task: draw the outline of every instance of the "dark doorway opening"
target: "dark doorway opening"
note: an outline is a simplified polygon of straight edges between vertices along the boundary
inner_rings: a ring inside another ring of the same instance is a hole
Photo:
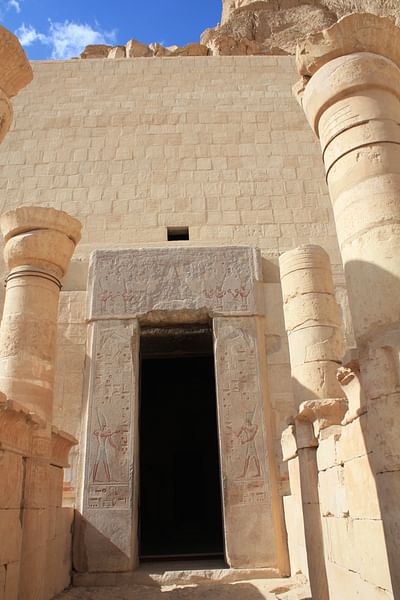
[[[207,328],[188,327],[144,330],[141,340],[140,404],[139,436],[140,440],[140,503],[139,510],[140,556],[141,560],[177,558],[197,558],[223,557],[223,533],[214,364],[211,332]]]

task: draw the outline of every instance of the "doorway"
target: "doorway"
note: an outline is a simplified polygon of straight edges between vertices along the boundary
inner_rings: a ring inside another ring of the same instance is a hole
[[[140,397],[139,441],[140,447],[140,495],[139,516],[140,560],[196,558],[223,558],[224,547],[215,381],[212,335],[208,327],[143,329],[141,339]]]

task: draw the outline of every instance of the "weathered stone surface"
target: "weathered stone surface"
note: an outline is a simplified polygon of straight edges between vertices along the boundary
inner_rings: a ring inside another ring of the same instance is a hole
[[[214,30],[208,29],[201,35],[201,41],[209,50],[212,55],[282,55],[289,54],[285,50],[275,47],[268,47],[257,41],[238,37],[226,33],[222,33],[215,35]]]
[[[22,535],[20,519],[20,509],[4,509],[0,508],[0,539],[3,541],[0,545],[0,565],[19,560],[20,552],[20,547]]]
[[[261,2],[258,0],[223,0],[222,19],[222,25],[232,17],[235,11],[239,8],[255,4],[256,7],[261,4],[266,4],[270,6],[275,6],[275,9],[289,9],[301,5],[308,5],[325,7],[334,13],[338,18],[352,12],[369,12],[377,15],[386,16],[392,16],[400,21],[400,12],[397,0],[281,0],[274,3],[269,0],[265,0]]]
[[[298,420],[305,420],[313,423],[315,435],[317,436],[321,431],[330,427],[333,425],[339,425],[342,421],[348,407],[346,399],[342,398],[337,398],[329,397],[324,399],[310,400],[303,403],[299,406]]]
[[[33,206],[22,206],[2,214],[0,221],[1,232],[5,241],[9,241],[12,237],[38,230],[53,230],[64,234],[71,239],[77,244],[81,238],[81,233],[82,225],[77,219],[64,212],[51,207]]]
[[[149,44],[149,48],[150,48],[154,56],[159,57],[166,56],[170,56],[174,54],[174,51],[178,49],[177,45],[176,47],[167,48],[158,43],[151,43],[153,44]]]
[[[127,58],[142,57],[148,57],[153,55],[152,50],[146,45],[132,38],[126,45],[126,54]]]
[[[228,0],[223,7],[222,25],[213,29],[206,30],[201,37],[202,43],[206,43],[215,54],[274,54],[295,53],[297,40],[312,31],[318,31],[334,23],[337,19],[336,15],[320,2],[295,0],[287,0],[281,1],[275,0],[248,2],[239,0],[233,3]]]
[[[21,504],[22,495],[23,465],[22,458],[20,455],[7,451],[0,450],[0,479],[2,483],[0,487],[0,508],[3,509],[19,508]],[[1,446],[1,433],[0,435],[0,448]]]
[[[64,275],[80,235],[80,222],[63,212],[50,208],[23,207],[4,214],[1,219],[2,232],[6,240],[4,253],[7,266],[12,271],[8,274],[2,325],[0,332],[0,387],[5,394],[34,411],[37,415],[51,423],[56,331],[59,292],[61,285],[59,279]]]
[[[221,455],[224,486],[223,502],[226,525],[226,554],[228,563],[243,568],[250,565],[273,567],[282,562],[282,550],[275,546],[277,522],[278,500],[273,494],[270,482],[272,476],[265,458],[271,450],[271,440],[265,440],[266,409],[260,384],[265,364],[264,336],[255,317],[259,308],[258,296],[261,274],[258,253],[250,248],[222,248],[121,250],[96,252],[93,256],[89,276],[91,291],[90,305],[93,331],[91,371],[89,387],[89,421],[83,516],[80,526],[82,545],[75,562],[79,570],[128,570],[135,561],[137,549],[134,542],[136,500],[132,506],[137,489],[132,481],[132,472],[136,473],[136,456],[132,465],[126,457],[132,457],[135,435],[131,422],[138,403],[136,373],[138,357],[131,352],[138,344],[132,344],[132,327],[126,319],[140,316],[168,322],[204,319],[209,315],[228,315],[214,322],[217,363],[217,395],[221,425]],[[224,374],[237,373],[237,381],[225,382]],[[249,505],[254,507],[252,518],[247,517]],[[114,314],[114,320],[102,320],[104,316]],[[240,411],[237,403],[241,397],[244,403]],[[126,444],[126,451],[118,450],[121,443]],[[227,403],[235,401],[230,410]],[[262,541],[269,538],[268,547]],[[115,369],[116,360],[122,363]]]
[[[215,350],[218,406],[220,429],[221,463],[223,486],[226,556],[229,565],[237,568],[274,566],[276,562],[276,547],[274,541],[273,500],[270,480],[273,476],[268,465],[268,442],[264,425],[266,417],[263,397],[265,393],[262,388],[260,357],[262,349],[257,331],[257,321],[253,318],[219,318],[214,320],[213,325],[216,342]]]
[[[81,59],[93,59],[106,58],[113,46],[97,44],[99,45],[90,45],[86,46],[80,56]]]
[[[69,454],[72,447],[78,443],[78,442],[74,437],[67,433],[53,426],[52,429],[52,436],[51,459],[51,463],[59,467],[63,467],[67,468],[69,465]]]
[[[304,76],[310,76],[317,72],[323,65],[336,58],[359,52],[371,52],[388,58],[397,64],[400,64],[400,51],[398,45],[399,30],[390,18],[378,18],[374,15],[368,13],[348,15],[339,20],[334,26],[317,33],[310,35],[303,41],[299,42],[296,56],[299,73]]]
[[[182,322],[203,319],[216,315],[243,314],[249,315],[260,314],[259,288],[261,275],[258,251],[249,248],[226,247],[224,248],[189,248],[107,251],[96,251],[91,258],[89,278],[89,318],[94,319],[112,315],[127,318],[147,317],[155,322],[178,319]]]
[[[290,484],[290,491],[291,495],[283,497],[285,520],[288,536],[288,541],[291,571],[293,573],[301,572],[308,578],[308,565],[304,526],[304,520],[300,482],[299,458],[297,457],[288,461],[288,465]]]
[[[113,59],[118,58],[125,58],[126,56],[126,47],[124,46],[119,45],[114,47],[110,49],[108,53],[107,58]]]
[[[178,47],[173,53],[174,56],[206,56],[209,52],[207,46],[202,44],[192,43],[194,44],[189,44],[181,48]]]
[[[136,323],[124,321],[107,321],[92,324],[90,353],[92,367],[89,374],[89,406],[83,503],[77,544],[81,546],[76,562],[77,569],[91,571],[123,571],[133,567],[138,550],[136,546],[136,511],[138,458],[136,448],[137,433],[134,429],[138,410],[138,369],[139,337]]]
[[[130,596],[144,600],[154,600],[158,595],[165,600],[212,600],[216,599],[221,600],[278,600],[283,597],[287,600],[306,600],[310,595],[309,587],[302,574],[291,578],[258,579],[257,572],[249,573],[245,571],[240,572],[242,579],[234,583],[224,576],[227,572],[231,575],[232,571],[225,569],[206,570],[198,569],[171,572],[165,571],[161,574],[153,569],[146,569],[142,568],[147,576],[145,582],[152,581],[152,586],[144,582],[131,583],[127,585],[121,584],[121,574],[116,575],[116,588],[105,587],[104,578],[99,574],[97,578],[91,577],[91,583],[83,584],[85,587],[72,588],[57,597],[57,600],[92,600],[94,593],[97,600],[109,600],[111,593],[114,600],[124,600]],[[201,575],[205,575],[205,580],[198,585]],[[154,581],[161,582],[154,585]],[[172,575],[174,579],[168,576]]]
[[[288,335],[293,387],[298,406],[305,401],[304,414],[310,406],[317,410],[310,420],[315,421],[318,430],[337,422],[338,415],[336,399],[341,397],[342,392],[336,378],[336,372],[343,350],[343,339],[341,330],[339,309],[333,294],[333,284],[328,255],[323,249],[313,245],[305,245],[282,254],[280,260],[282,287],[284,307],[285,324]],[[324,406],[326,410],[325,421],[323,416]],[[332,421],[332,415],[336,411],[335,416]],[[312,402],[319,398],[319,402]]]
[[[289,460],[297,456],[297,444],[295,434],[294,426],[290,425],[283,431],[281,437],[282,457],[284,461]]]
[[[0,88],[6,94],[8,98],[14,97],[20,90],[31,82],[33,77],[32,69],[21,45],[15,35],[0,25]]]

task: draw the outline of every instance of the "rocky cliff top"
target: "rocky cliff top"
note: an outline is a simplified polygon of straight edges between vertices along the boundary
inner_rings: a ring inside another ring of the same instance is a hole
[[[176,46],[164,47],[159,44],[146,45],[131,39],[126,46],[89,46],[81,53],[81,58],[125,58],[163,56],[173,57],[215,55],[267,55],[294,54],[298,40],[329,27],[345,14],[357,12],[368,12],[378,15],[392,17],[400,27],[400,0],[222,0],[222,13],[221,24],[214,28],[207,29],[201,36],[200,43],[189,44],[182,48]]]

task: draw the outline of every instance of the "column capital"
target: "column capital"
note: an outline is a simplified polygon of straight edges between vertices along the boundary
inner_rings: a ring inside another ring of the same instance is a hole
[[[0,25],[0,143],[8,131],[12,121],[12,117],[13,113],[10,99],[18,94],[18,92],[32,81],[33,75],[31,66],[17,37],[5,28]]]
[[[81,222],[64,212],[49,208],[25,206],[8,212],[0,216],[0,228],[6,242],[4,253],[6,264],[17,276],[19,271],[24,272],[30,267],[34,267],[38,273],[45,272],[60,278],[64,275],[75,247],[81,237]]]
[[[323,66],[336,58],[359,52],[367,52],[379,55],[391,60],[400,68],[400,30],[391,18],[378,16],[368,13],[355,13],[342,18],[332,26],[320,32],[308,35],[305,39],[299,42],[296,53],[296,63],[299,74],[304,77],[311,77]]]

